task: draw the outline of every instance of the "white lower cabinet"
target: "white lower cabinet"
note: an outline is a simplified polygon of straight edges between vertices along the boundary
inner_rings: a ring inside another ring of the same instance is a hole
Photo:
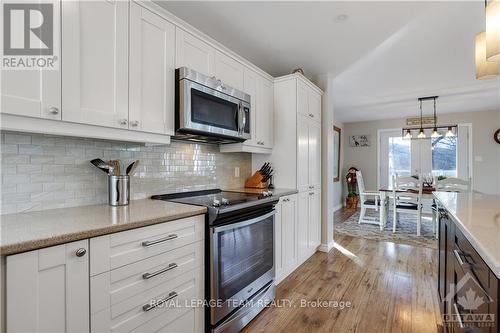
[[[88,239],[9,256],[6,259],[6,332],[89,332],[89,270]]]
[[[6,332],[204,332],[204,309],[198,302],[204,299],[204,215],[191,217],[46,248],[8,256],[6,262]]]
[[[304,192],[280,198],[280,202],[276,205],[275,230],[275,258],[276,280],[279,283],[316,252],[321,240],[320,199],[320,189],[314,191]]]
[[[203,307],[194,306],[196,301],[204,299],[204,216],[200,215],[183,219],[94,238],[90,239],[90,320],[92,332],[203,332]]]

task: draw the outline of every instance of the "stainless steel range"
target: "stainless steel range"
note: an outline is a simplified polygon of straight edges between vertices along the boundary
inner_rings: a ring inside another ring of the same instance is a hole
[[[262,194],[253,194],[216,190],[197,191],[155,196],[151,198],[181,203],[204,206],[208,209],[206,229],[206,278],[206,297],[218,305],[207,309],[207,329],[211,332],[238,332],[272,301],[275,297],[274,238],[274,205],[278,202],[278,198],[272,196],[272,192],[266,192]]]

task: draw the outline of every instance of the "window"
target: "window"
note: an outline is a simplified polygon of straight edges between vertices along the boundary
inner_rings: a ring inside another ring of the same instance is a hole
[[[388,173],[388,177],[389,185],[392,186],[392,179],[393,175],[397,174],[403,176],[409,176],[411,172],[411,141],[403,139],[400,135],[397,137],[389,137],[389,150]]]
[[[448,137],[445,136],[441,137],[432,139],[432,172],[433,176],[457,177],[457,137]]]

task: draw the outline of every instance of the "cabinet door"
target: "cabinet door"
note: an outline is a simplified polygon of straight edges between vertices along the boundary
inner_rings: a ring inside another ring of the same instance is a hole
[[[320,245],[321,241],[321,215],[320,208],[321,210],[320,199],[320,191],[321,190],[317,189],[309,193],[309,210],[308,245],[309,253],[314,252],[316,248]]]
[[[128,2],[117,1],[94,0],[96,1],[62,1],[62,98],[63,120],[67,121],[112,127],[128,128]]]
[[[321,127],[320,123],[316,123],[315,121],[309,120],[308,139],[308,181],[310,189],[317,189],[321,187]]]
[[[206,75],[211,76],[215,75],[215,49],[208,44],[185,31],[180,28],[176,28],[176,68],[183,67],[187,67]]]
[[[258,89],[259,78],[258,74],[250,69],[246,68],[244,70],[244,84],[243,91],[251,96],[251,106],[250,123],[250,127],[251,139],[246,141],[245,140],[245,144],[252,145],[256,146],[258,141],[257,132],[257,114],[259,111],[257,91]]]
[[[61,116],[61,72],[60,65],[58,70],[6,70],[2,69],[0,72],[1,82],[0,97],[1,99],[0,112],[24,116],[60,120]],[[60,29],[58,20],[54,20],[54,30],[56,31],[54,43],[58,43],[60,39]],[[61,3],[58,1],[53,1],[54,11],[55,18],[59,16]],[[59,50],[59,53],[53,55],[61,60],[60,47],[54,47],[54,50]]]
[[[309,88],[305,83],[298,79],[297,80],[297,112],[302,115],[309,117],[309,107],[308,96]]]
[[[308,108],[309,116],[314,120],[318,122],[322,121],[321,120],[321,95],[309,88],[308,95]]]
[[[297,226],[298,224],[297,232],[298,242],[297,240],[298,251],[298,255],[299,263],[306,259],[308,251],[309,245],[309,232],[310,234],[309,225],[310,214],[309,211],[309,192],[303,192],[298,194],[298,205]]]
[[[6,257],[6,291],[7,295],[6,310],[7,332],[89,332],[89,276],[88,251],[88,239]]]
[[[304,116],[299,114],[297,118],[297,188],[299,192],[310,190],[309,185],[309,119]]]
[[[216,78],[221,80],[223,83],[228,85],[239,90],[242,90],[244,85],[244,69],[243,65],[234,59],[224,54],[217,50],[215,54],[215,74]]]
[[[274,263],[276,279],[278,281],[280,281],[283,274],[283,259],[282,257],[284,252],[282,251],[283,243],[282,231],[283,226],[282,219],[283,218],[282,211],[282,207],[283,203],[288,199],[281,197],[279,203],[275,205],[276,213],[275,217],[274,236],[274,240],[275,244],[274,249],[275,249],[274,256]]]
[[[286,202],[283,202],[282,209],[282,252],[283,268],[286,274],[295,268],[297,262],[297,201],[296,196],[290,196]]]
[[[260,77],[259,83],[259,87],[257,103],[257,138],[261,143],[260,145],[267,148],[273,148],[273,127],[274,117],[273,113],[274,109],[274,98],[273,83],[266,79],[267,78]]]
[[[156,133],[174,135],[174,105],[175,47],[175,26],[157,15],[131,1],[130,12],[130,82],[129,125],[130,129]]]

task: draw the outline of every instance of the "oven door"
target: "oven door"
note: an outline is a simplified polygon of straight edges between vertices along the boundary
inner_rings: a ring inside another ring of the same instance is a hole
[[[211,277],[211,298],[218,301],[220,305],[211,309],[211,322],[213,326],[227,315],[242,305],[253,295],[274,280],[274,221],[275,209],[263,215],[232,224],[211,228],[211,265],[210,269]]]
[[[179,83],[179,114],[178,131],[199,134],[206,134],[217,135],[236,139],[238,141],[243,141],[251,138],[250,131],[250,103],[231,96],[215,89],[208,87],[187,79],[182,79]]]

